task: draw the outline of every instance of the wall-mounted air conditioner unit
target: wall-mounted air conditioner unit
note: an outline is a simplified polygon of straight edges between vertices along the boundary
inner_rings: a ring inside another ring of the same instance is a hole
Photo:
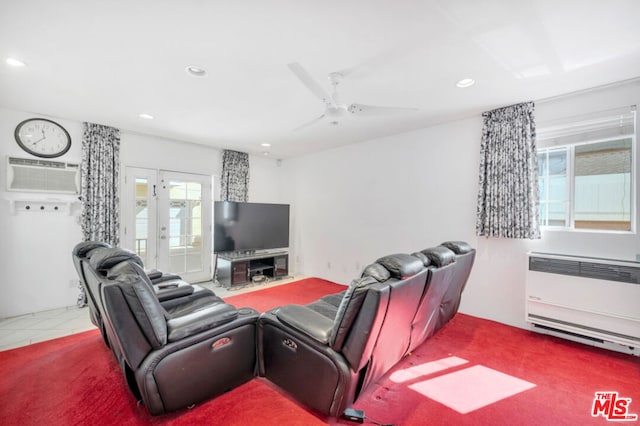
[[[80,194],[80,166],[77,164],[41,159],[28,159],[12,157],[7,156],[7,170],[6,188],[8,191],[76,194]]]
[[[617,351],[640,356],[640,262],[608,259],[537,253],[529,253],[526,289],[526,321],[530,323],[535,331]]]

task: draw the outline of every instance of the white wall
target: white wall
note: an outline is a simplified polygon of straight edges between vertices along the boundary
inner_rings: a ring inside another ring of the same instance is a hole
[[[190,143],[123,131],[121,135],[121,163],[123,167],[129,166],[210,175],[214,177],[214,200],[219,200],[221,161],[221,150]],[[280,181],[280,168],[277,164],[276,160],[266,157],[250,155],[250,174],[249,199],[253,202],[265,202],[278,203],[284,196]]]
[[[60,213],[41,212],[37,210],[10,214],[9,200],[29,198],[33,200],[52,199],[74,200],[78,197],[66,195],[34,193],[30,194],[6,191],[6,156],[14,156],[24,158],[35,158],[20,149],[14,138],[14,131],[17,124],[26,118],[37,117],[41,115],[0,108],[0,224],[0,314],[0,318],[36,311],[75,304],[78,293],[77,284],[77,275],[71,259],[71,249],[82,238],[76,216]],[[50,117],[46,117],[58,122],[66,128],[72,139],[72,145],[69,151],[57,160],[67,162],[80,163],[81,157],[80,141],[82,136],[82,124],[77,122]]]
[[[295,255],[293,260],[301,274],[347,283],[358,274],[363,266],[381,256],[396,252],[410,252],[436,245],[446,240],[466,240],[477,248],[477,259],[460,307],[463,312],[517,326],[524,327],[526,253],[530,250],[632,259],[640,252],[640,238],[635,234],[614,234],[587,232],[544,232],[541,240],[514,240],[475,237],[475,220],[480,141],[482,126],[481,116],[349,146],[288,161],[286,167],[297,224],[292,239]],[[640,84],[634,83],[538,103],[536,113],[538,122],[640,103]],[[639,187],[636,173],[636,194]]]
[[[274,159],[251,156],[250,201],[292,203],[291,270],[300,274],[325,278],[346,284],[357,275],[366,264],[385,254],[418,250],[452,239],[467,240],[478,249],[477,260],[463,298],[461,311],[518,326],[524,326],[524,288],[527,251],[532,250],[632,259],[640,252],[640,240],[636,234],[610,234],[587,232],[544,232],[542,240],[528,241],[476,238],[475,217],[481,117],[469,119],[349,146],[304,157],[284,160],[280,167]],[[74,304],[78,290],[69,286],[77,277],[71,261],[70,250],[82,237],[75,217],[58,214],[9,214],[8,199],[17,195],[5,191],[5,155],[28,157],[14,142],[13,131],[21,120],[38,114],[0,109],[0,154],[2,158],[0,173],[0,279],[0,318]],[[220,175],[220,150],[122,131],[121,165]],[[630,84],[537,104],[537,121],[592,112],[640,103],[640,84]],[[73,139],[72,149],[59,160],[80,161],[81,122],[54,118],[66,127]]]
[[[0,179],[0,292],[0,318],[74,305],[78,294],[78,278],[71,259],[72,247],[83,239],[77,216],[54,213],[35,212],[10,214],[8,200],[26,197],[36,199],[51,198],[76,199],[72,196],[6,192],[6,155],[27,158],[34,158],[20,149],[14,140],[13,133],[16,125],[25,118],[42,116],[38,114],[0,108],[0,154],[1,158]],[[128,132],[124,129],[121,133],[121,157],[122,177],[126,166],[143,167],[212,175],[217,185],[214,189],[216,200],[219,192],[219,178],[221,163],[221,150],[188,143]],[[283,202],[284,194],[281,185],[280,169],[274,159],[250,155],[251,179],[249,195],[252,202]],[[72,138],[72,146],[69,152],[57,160],[81,163],[82,122],[45,116],[60,123],[68,130]]]

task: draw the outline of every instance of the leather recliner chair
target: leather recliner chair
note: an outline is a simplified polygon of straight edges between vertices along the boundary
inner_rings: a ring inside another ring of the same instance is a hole
[[[160,303],[149,279],[140,265],[132,260],[123,260],[107,271],[101,291],[105,310],[105,321],[112,337],[112,343],[121,355],[120,362],[128,385],[133,394],[142,401],[152,415],[180,409],[221,394],[253,378],[256,372],[256,323],[259,313],[251,308],[238,309],[219,300],[209,300],[209,303],[195,305],[191,308],[168,312]]]
[[[258,324],[259,373],[306,405],[325,415],[338,416],[354,401],[367,384],[374,382],[398,361],[405,353],[410,341],[410,325],[425,287],[428,271],[418,259],[405,253],[385,257],[366,268],[361,278],[355,279],[341,296],[339,307],[335,311],[330,299],[321,300],[305,306],[297,305],[288,305],[271,310],[261,315]]]
[[[88,293],[95,304],[93,314],[96,318],[105,343],[110,347],[110,334],[104,319],[104,305],[101,292],[101,288],[105,280],[105,274],[110,268],[123,261],[129,260],[143,267],[142,260],[137,254],[125,249],[100,245],[85,253],[85,258],[80,258],[80,264]],[[192,286],[180,279],[169,281],[163,281],[152,287],[164,308],[172,311],[192,309],[194,304],[203,303],[212,300],[221,301],[212,291],[198,286]],[[117,348],[110,348],[114,351],[114,355],[118,358]]]

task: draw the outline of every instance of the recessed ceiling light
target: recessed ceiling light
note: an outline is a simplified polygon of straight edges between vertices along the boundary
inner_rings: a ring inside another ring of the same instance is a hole
[[[270,153],[266,151],[265,151],[261,153],[265,156],[271,155],[270,154]]]
[[[196,66],[189,66],[184,70],[190,75],[197,77],[204,77],[206,74],[206,70],[200,67]]]
[[[475,80],[471,78],[464,78],[466,79],[462,79],[457,82],[456,85],[459,88],[466,88],[474,85],[475,84]]]
[[[139,118],[145,119],[148,120],[153,120],[154,118],[154,116],[145,113],[141,113],[140,115],[139,113]]]
[[[23,67],[27,65],[24,62],[14,58],[7,58],[6,61],[7,64],[14,67]]]
[[[261,143],[261,146],[265,147],[269,147],[272,145],[269,143]]]

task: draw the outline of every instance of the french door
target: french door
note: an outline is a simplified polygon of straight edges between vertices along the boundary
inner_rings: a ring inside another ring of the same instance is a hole
[[[211,279],[211,256],[212,250],[211,227],[211,176],[141,168],[127,167],[125,175],[125,224],[123,246],[136,252],[142,258],[147,269],[156,268],[164,272],[180,274],[184,280],[191,282],[205,281]]]

